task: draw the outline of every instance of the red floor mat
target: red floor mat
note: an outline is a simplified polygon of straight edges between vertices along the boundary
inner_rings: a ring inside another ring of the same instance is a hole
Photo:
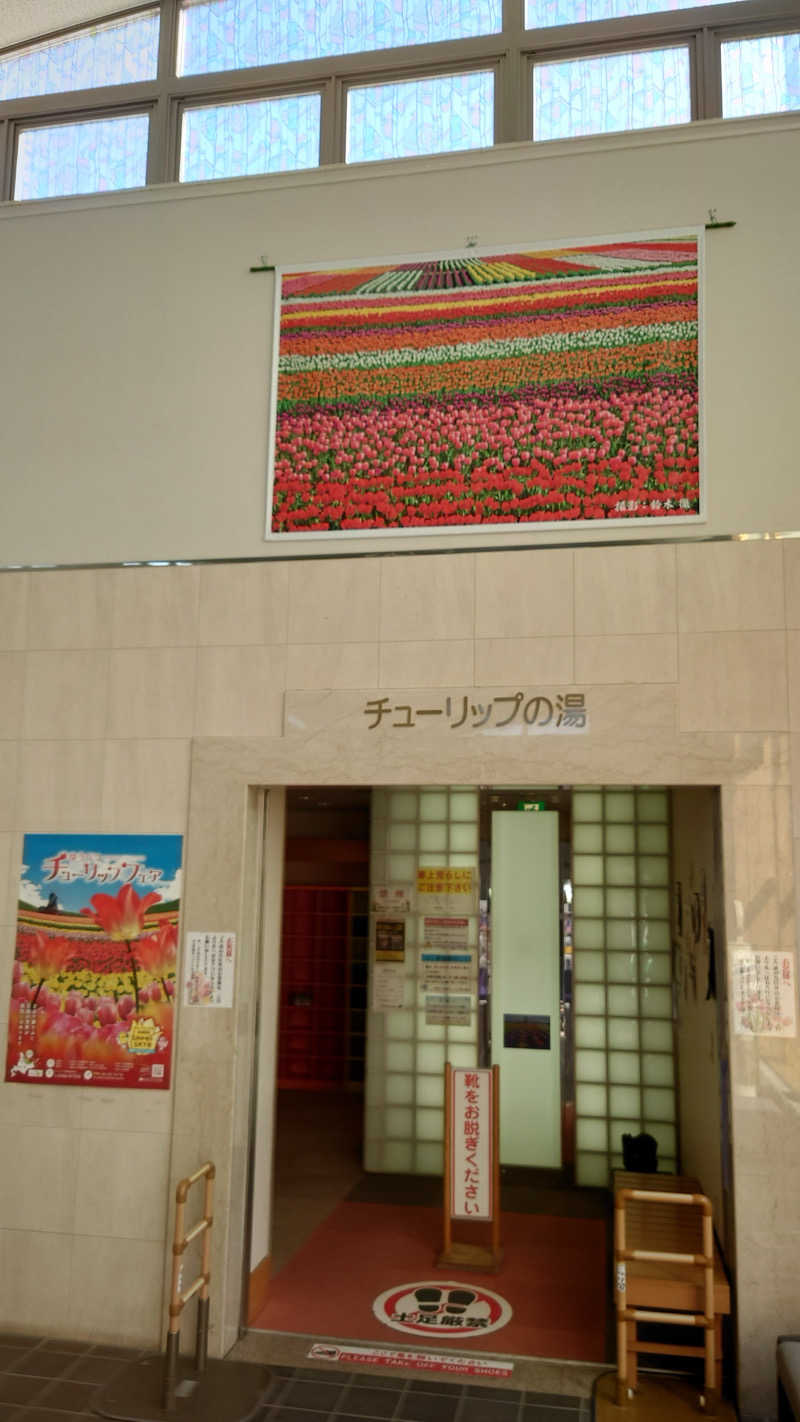
[[[391,1342],[396,1346],[436,1348],[436,1340],[402,1332],[381,1324],[372,1312],[373,1299],[394,1285],[431,1281],[483,1285],[509,1302],[514,1316],[500,1329],[488,1335],[450,1339],[445,1346],[509,1354],[599,1362],[605,1361],[606,1258],[605,1226],[602,1220],[516,1214],[503,1215],[504,1262],[497,1274],[435,1270],[434,1258],[441,1245],[441,1210],[346,1202],[340,1204],[270,1284],[268,1301],[251,1326],[258,1329],[349,1339]]]

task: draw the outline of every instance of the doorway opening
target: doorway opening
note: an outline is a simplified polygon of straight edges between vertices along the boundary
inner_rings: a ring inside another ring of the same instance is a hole
[[[503,1332],[501,1352],[605,1362],[612,1358],[609,1251],[610,1171],[622,1165],[622,1134],[649,1129],[658,1137],[660,1170],[712,1174],[710,1160],[726,1150],[724,1107],[711,1071],[704,1102],[687,1101],[683,1124],[678,1119],[676,1025],[672,1004],[673,938],[683,930],[672,914],[676,874],[691,888],[692,933],[679,962],[694,962],[684,1008],[685,1068],[690,1074],[700,1023],[696,984],[708,977],[694,922],[723,931],[716,792],[643,787],[303,787],[287,793],[284,907],[276,1085],[277,1099],[270,1285],[264,1306],[248,1320],[253,1329],[325,1338],[386,1339],[372,1312],[373,1301],[394,1281],[437,1287],[433,1261],[440,1243],[444,1065],[501,1065],[501,1114],[512,1115],[502,1084],[517,1071],[517,1124],[500,1149],[506,1262],[525,1262],[515,1317],[525,1329]],[[466,908],[422,900],[420,872],[438,867],[469,871],[475,899]],[[687,862],[670,853],[670,818],[680,823]],[[524,1319],[524,1301],[536,1294],[539,1316]],[[500,1279],[509,1293],[517,1286],[505,1263]],[[528,1106],[546,1099],[547,1111],[534,1117]],[[375,967],[389,968],[377,994]],[[535,1154],[549,1130],[550,1154]]]

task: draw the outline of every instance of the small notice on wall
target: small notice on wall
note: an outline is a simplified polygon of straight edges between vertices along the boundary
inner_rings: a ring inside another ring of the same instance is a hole
[[[472,998],[470,994],[455,994],[448,992],[428,993],[425,998],[425,1020],[427,1025],[438,1025],[467,1026],[471,1023],[472,1005]]]
[[[475,871],[471,868],[443,866],[419,868],[417,876],[417,907],[421,913],[444,919],[454,915],[474,914],[477,910],[475,887]]]
[[[473,959],[471,953],[440,953],[423,950],[421,957],[422,986],[424,990],[438,990],[448,992],[470,992],[473,986],[474,975],[473,968]]]
[[[186,951],[184,971],[184,1005],[232,1008],[233,998],[235,955],[235,934],[223,932],[195,932],[186,934]]]
[[[424,940],[424,948],[437,949],[444,951],[462,951],[468,948],[468,919],[464,917],[456,918],[447,918],[425,917],[423,922]]]
[[[412,908],[413,884],[404,885],[373,885],[371,893],[371,905],[373,912],[382,915],[402,915],[410,913]]]
[[[404,999],[404,984],[405,978],[404,967],[402,963],[376,961],[373,965],[372,976],[372,1010],[377,1011],[385,1011],[403,1007]]]
[[[375,921],[375,963],[403,963],[405,956],[405,919],[388,919],[380,918]]]
[[[790,952],[764,951],[747,948],[734,948],[734,1031],[740,1035],[795,1037],[796,1033],[794,954]]]

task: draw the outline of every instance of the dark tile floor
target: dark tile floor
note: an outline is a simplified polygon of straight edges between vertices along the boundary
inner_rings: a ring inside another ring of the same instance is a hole
[[[588,1422],[592,1407],[586,1398],[542,1394],[474,1384],[275,1366],[264,1402],[250,1422],[394,1422]],[[103,1386],[117,1376],[130,1361],[142,1354],[118,1348],[4,1334],[0,1334],[0,1422],[85,1422]]]

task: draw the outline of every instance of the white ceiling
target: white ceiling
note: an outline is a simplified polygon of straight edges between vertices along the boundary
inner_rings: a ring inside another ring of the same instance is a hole
[[[47,33],[131,7],[135,0],[0,0],[0,49],[34,38]]]

